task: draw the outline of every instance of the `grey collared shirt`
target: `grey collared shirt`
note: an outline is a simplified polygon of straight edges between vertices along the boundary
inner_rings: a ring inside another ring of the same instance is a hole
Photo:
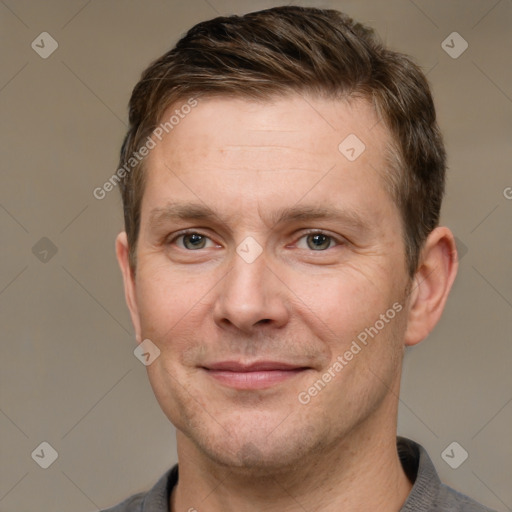
[[[399,512],[494,512],[468,497],[441,483],[430,457],[422,446],[408,439],[397,437],[397,449],[404,469],[410,480],[415,482],[406,501]],[[172,490],[178,481],[178,465],[176,465],[165,473],[149,492],[136,494],[114,507],[102,512],[170,512],[170,498]]]

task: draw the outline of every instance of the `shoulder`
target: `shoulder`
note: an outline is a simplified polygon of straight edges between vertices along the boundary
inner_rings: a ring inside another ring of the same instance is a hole
[[[400,459],[405,472],[413,484],[412,489],[400,512],[495,512],[465,495],[442,483],[428,454],[422,446],[408,439],[399,437],[396,442]]]
[[[142,510],[142,506],[146,493],[139,493],[132,496],[115,506],[107,509],[102,510],[101,512],[139,512]]]
[[[435,510],[443,511],[458,512],[495,512],[467,496],[442,483],[441,483],[436,501],[436,506]]]
[[[178,465],[175,465],[164,474],[158,481],[151,490],[133,495],[127,499],[115,506],[101,511],[102,512],[169,512],[170,498],[172,491],[178,480]]]

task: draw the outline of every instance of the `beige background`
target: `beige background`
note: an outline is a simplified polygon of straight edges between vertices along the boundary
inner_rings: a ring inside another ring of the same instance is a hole
[[[168,49],[192,24],[219,14],[241,13],[280,4],[272,1],[194,0],[187,1],[139,0],[1,0],[0,5],[2,59],[0,85],[1,139],[0,223],[1,231],[0,303],[2,324],[0,363],[0,512],[85,512],[112,505],[132,493],[148,488],[176,459],[173,429],[161,412],[148,385],[143,365],[132,355],[135,344],[114,252],[114,239],[122,224],[120,196],[116,189],[99,201],[91,193],[115,172],[120,144],[124,133],[130,92],[145,65]],[[338,1],[298,2],[298,4],[337,8],[376,28],[390,46],[413,55],[431,80],[449,155],[450,170],[443,219],[457,235],[462,255],[460,271],[445,313],[434,334],[406,355],[398,431],[426,446],[444,481],[499,511],[512,510],[512,378],[510,369],[512,320],[512,199],[512,143],[512,31],[512,4],[511,0],[435,1]],[[442,451],[455,440],[470,454],[458,469],[451,469],[440,456]],[[44,440],[58,452],[58,458],[47,470],[39,467],[30,454]],[[45,60],[30,47],[33,40],[45,30],[58,42],[58,49]],[[470,44],[467,50],[455,60],[440,45],[455,30]],[[53,257],[44,242],[32,250],[43,236],[58,248]]]

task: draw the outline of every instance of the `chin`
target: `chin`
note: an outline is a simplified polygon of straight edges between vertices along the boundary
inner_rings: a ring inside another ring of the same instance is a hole
[[[313,429],[303,427],[299,430],[290,422],[288,429],[277,432],[254,432],[254,428],[245,430],[239,428],[234,432],[225,431],[207,433],[203,431],[200,436],[189,436],[199,450],[215,464],[226,467],[236,469],[237,473],[242,475],[263,476],[270,474],[290,472],[290,468],[296,467],[307,456],[323,449],[322,435],[313,435]]]

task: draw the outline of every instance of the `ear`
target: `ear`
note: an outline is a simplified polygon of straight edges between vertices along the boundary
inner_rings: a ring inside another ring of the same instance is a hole
[[[137,341],[139,344],[141,341],[140,318],[139,316],[135,290],[135,277],[131,269],[129,259],[129,247],[126,232],[121,232],[116,238],[116,255],[122,274],[124,283],[125,299],[130,312],[132,323],[134,327]]]
[[[449,293],[456,275],[458,267],[457,251],[453,234],[447,227],[438,227],[431,232],[426,241],[420,255],[419,263],[410,294],[408,317],[408,323],[405,335],[405,345],[410,346],[418,343],[428,336],[440,319]]]

